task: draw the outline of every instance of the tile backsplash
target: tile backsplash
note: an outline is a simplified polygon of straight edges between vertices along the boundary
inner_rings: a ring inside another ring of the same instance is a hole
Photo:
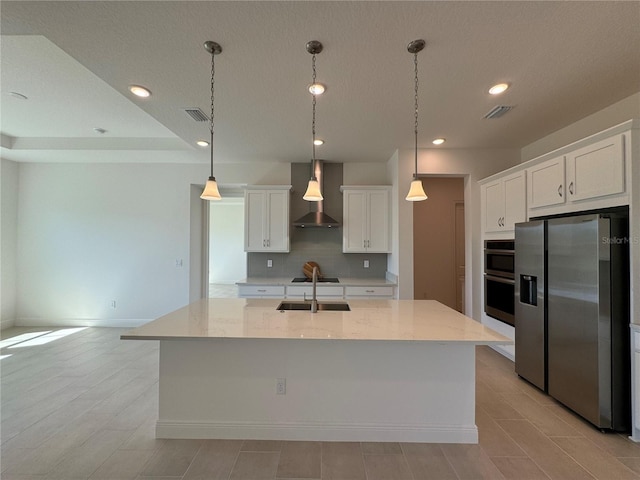
[[[342,254],[342,228],[291,228],[291,251],[287,253],[247,253],[247,277],[303,277],[302,267],[306,261],[314,261],[318,263],[322,274],[331,277],[384,278],[387,266],[387,254]],[[369,260],[369,268],[364,268],[364,260]],[[272,260],[272,268],[267,267],[267,260]]]

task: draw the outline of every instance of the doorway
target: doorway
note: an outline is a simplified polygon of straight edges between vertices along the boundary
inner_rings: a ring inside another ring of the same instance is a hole
[[[236,282],[246,279],[246,254],[244,250],[244,196],[226,196],[221,200],[209,203],[208,234],[208,297],[237,297],[237,289]]]
[[[460,177],[429,177],[423,179],[425,190],[429,197],[426,201],[413,203],[414,247],[414,299],[431,299],[436,300],[464,314],[465,268],[464,193],[464,179]]]

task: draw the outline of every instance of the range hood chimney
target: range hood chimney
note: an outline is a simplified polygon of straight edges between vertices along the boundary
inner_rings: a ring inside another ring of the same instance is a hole
[[[312,202],[308,202],[304,201],[309,204],[309,213],[306,214],[293,222],[293,226],[303,228],[334,228],[340,226],[339,222],[328,215],[324,211],[324,205],[323,201]],[[321,191],[324,195],[323,184],[323,160],[316,160],[315,165],[315,177],[317,178]]]

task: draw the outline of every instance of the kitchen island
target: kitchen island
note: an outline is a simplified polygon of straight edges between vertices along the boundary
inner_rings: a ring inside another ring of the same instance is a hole
[[[122,335],[123,340],[160,340],[159,385],[159,414],[155,435],[160,438],[219,438],[348,441],[392,441],[458,443],[477,443],[478,436],[475,424],[475,345],[510,344],[512,340],[433,300],[349,300],[350,311],[279,311],[279,299],[201,299]]]

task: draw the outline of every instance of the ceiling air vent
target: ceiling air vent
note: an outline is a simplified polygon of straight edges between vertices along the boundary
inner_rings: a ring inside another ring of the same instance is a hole
[[[514,107],[510,106],[508,106],[500,105],[495,107],[486,114],[485,114],[484,118],[487,119],[497,118],[500,117],[506,113]]]
[[[185,108],[184,111],[191,117],[196,121],[201,122],[209,121],[209,117],[207,117],[203,111],[198,108]]]

